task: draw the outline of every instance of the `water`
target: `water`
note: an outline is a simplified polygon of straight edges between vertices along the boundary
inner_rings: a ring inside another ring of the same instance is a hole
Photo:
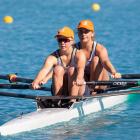
[[[20,76],[34,78],[41,67],[47,55],[51,52],[57,49],[57,43],[54,38],[57,29],[66,25],[69,26],[76,31],[76,27],[79,21],[83,19],[90,19],[94,21],[96,33],[96,40],[104,45],[108,50],[110,58],[112,62],[119,72],[124,73],[139,73],[140,69],[139,61],[140,55],[140,48],[139,46],[140,42],[139,38],[140,34],[140,27],[139,20],[140,22],[139,9],[140,3],[136,0],[122,0],[98,1],[101,6],[101,10],[98,12],[94,12],[91,8],[92,3],[96,1],[90,0],[86,1],[82,0],[54,0],[50,1],[38,0],[21,0],[23,1],[14,0],[10,1],[6,0],[1,0],[0,3],[1,6],[0,11],[0,57],[1,61],[0,70],[0,74],[16,73]],[[64,123],[28,132],[6,137],[0,137],[3,140],[16,140],[20,139],[33,140],[56,139],[94,139],[98,140],[111,139],[128,139],[126,140],[140,139],[139,132],[140,132],[139,121],[140,112],[139,101],[139,95],[133,97],[133,99],[119,106],[106,111],[102,113],[92,114],[84,118],[73,120],[67,123]],[[18,116],[22,112],[29,112],[35,110],[35,103],[30,100],[8,98],[6,97],[0,97],[0,125],[9,120]],[[3,24],[2,19],[5,15],[9,15],[13,16],[14,20],[13,24]],[[42,94],[51,94],[49,93],[38,92],[32,91],[20,91],[16,90],[16,92],[39,95]],[[78,41],[77,33],[76,36],[76,41]]]

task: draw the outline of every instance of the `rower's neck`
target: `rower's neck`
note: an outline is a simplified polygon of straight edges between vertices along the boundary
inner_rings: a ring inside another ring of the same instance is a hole
[[[86,42],[81,44],[82,49],[91,50],[92,50],[92,48],[94,41],[92,40],[88,42]]]
[[[70,48],[65,51],[61,51],[60,49],[60,55],[71,56],[71,55],[73,51],[73,47],[71,46],[72,47],[68,47]]]

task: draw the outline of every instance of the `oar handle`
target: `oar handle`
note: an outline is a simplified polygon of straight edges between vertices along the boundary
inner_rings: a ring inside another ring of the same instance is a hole
[[[140,79],[140,74],[122,74],[121,77],[123,79]]]

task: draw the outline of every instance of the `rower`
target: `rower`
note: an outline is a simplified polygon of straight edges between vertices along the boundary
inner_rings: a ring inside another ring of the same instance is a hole
[[[112,64],[108,56],[108,53],[106,48],[101,44],[95,41],[95,34],[94,25],[92,21],[90,20],[83,20],[81,21],[80,21],[77,27],[78,32],[78,36],[80,40],[80,42],[76,44],[76,47],[80,49],[84,52],[87,61],[85,69],[85,75],[86,81],[100,81],[109,80],[109,76],[108,72],[111,74],[112,78],[121,78],[121,74],[117,72],[113,65]],[[94,89],[104,89],[107,87],[105,86],[90,86]]]
[[[40,85],[46,83],[48,79],[48,77],[52,77],[52,91],[53,95],[69,95],[74,96],[83,95],[85,86],[80,84],[84,83],[84,69],[86,61],[86,58],[83,52],[74,47],[73,48],[74,40],[74,33],[72,29],[66,26],[60,29],[59,29],[55,37],[58,43],[59,49],[58,49],[52,53],[47,57],[43,66],[37,75],[35,79],[32,83],[32,88],[35,89],[41,88],[40,87]]]
[[[33,89],[37,89],[40,88],[40,85],[46,83],[49,78],[52,77],[53,81],[52,79],[53,91],[52,89],[53,95],[62,95],[62,93],[65,94],[68,88],[67,83],[68,82],[64,82],[67,77],[65,77],[66,70],[69,64],[70,64],[71,58],[73,52],[73,48],[72,46],[74,42],[74,33],[72,29],[66,26],[61,29],[59,29],[55,37],[58,43],[59,48],[48,56],[45,61],[45,62],[43,66],[37,75],[35,79],[32,84]]]

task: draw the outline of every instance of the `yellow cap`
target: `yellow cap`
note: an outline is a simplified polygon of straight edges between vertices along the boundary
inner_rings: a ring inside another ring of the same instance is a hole
[[[90,20],[83,20],[81,21],[80,21],[77,27],[78,29],[83,28],[87,29],[93,32],[94,32],[94,25],[92,21]]]
[[[72,29],[66,26],[62,28],[58,30],[58,31],[55,37],[63,36],[67,38],[71,38],[74,39],[74,33]]]

